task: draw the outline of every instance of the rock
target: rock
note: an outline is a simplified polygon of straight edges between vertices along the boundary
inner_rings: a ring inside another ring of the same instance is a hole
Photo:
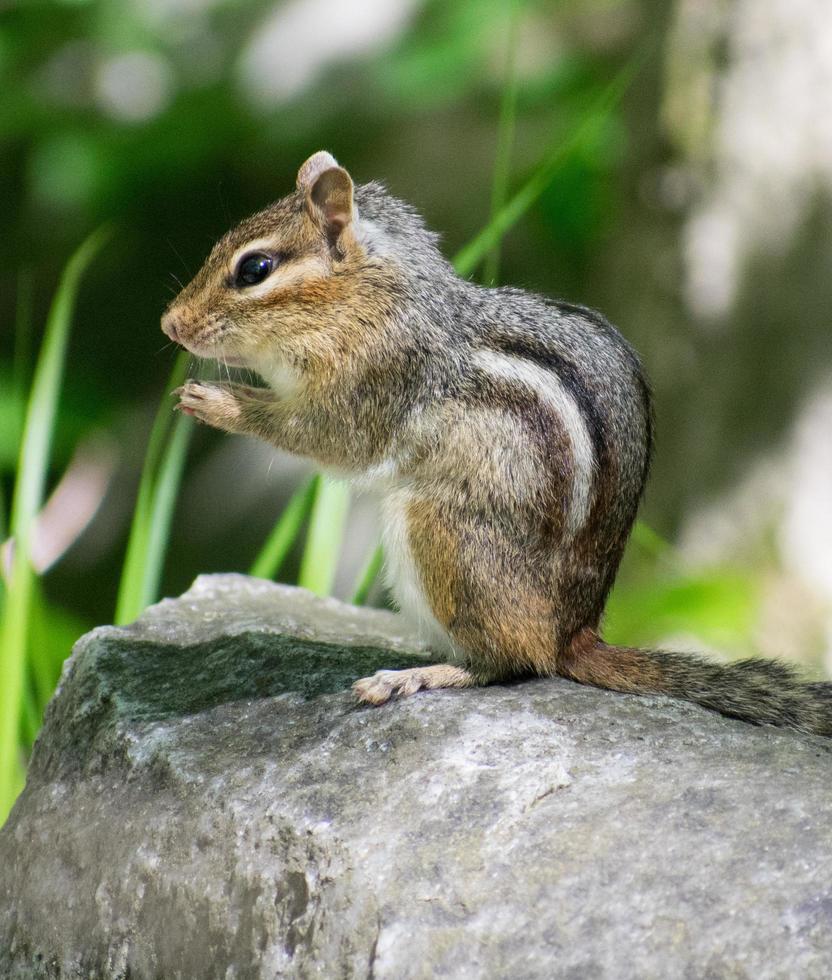
[[[131,627],[97,629],[77,643],[36,745],[25,790],[0,835],[0,975],[4,978],[272,978],[276,977],[475,978],[825,978],[832,975],[832,746],[824,740],[745,725],[685,704],[597,691],[560,680],[540,680],[468,691],[431,692],[377,709],[355,706],[349,682],[375,669],[420,663],[425,649],[397,618],[239,576],[202,577],[184,597],[152,607]]]

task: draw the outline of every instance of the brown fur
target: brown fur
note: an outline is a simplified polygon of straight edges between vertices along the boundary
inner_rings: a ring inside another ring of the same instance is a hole
[[[583,629],[573,639],[559,659],[557,671],[560,675],[582,683],[616,691],[639,694],[654,693],[664,693],[666,689],[662,672],[658,666],[645,651],[631,648],[613,647],[603,643],[591,629]]]
[[[412,502],[408,509],[408,528],[413,557],[421,576],[421,581],[434,614],[460,650],[477,652],[469,661],[468,669],[482,680],[493,680],[523,673],[546,675],[555,673],[556,651],[553,641],[556,620],[551,585],[529,573],[527,564],[511,542],[497,529],[456,514],[431,501]]]

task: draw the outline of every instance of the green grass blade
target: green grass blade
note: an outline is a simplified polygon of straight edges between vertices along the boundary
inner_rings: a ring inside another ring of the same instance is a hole
[[[2,475],[0,472],[0,546],[5,542],[7,535],[7,516],[5,496],[2,479]],[[2,588],[2,574],[0,574],[0,588]]]
[[[256,577],[272,580],[276,575],[304,524],[309,518],[318,490],[320,477],[316,475],[307,483],[295,491],[250,569],[249,574]]]
[[[18,280],[17,301],[15,323],[15,335],[12,376],[14,388],[22,402],[28,388],[31,354],[33,315],[34,280],[30,269],[20,270]]]
[[[379,544],[373,551],[359,577],[351,602],[358,606],[366,604],[370,591],[382,568],[384,559],[383,547]]]
[[[518,0],[507,0],[509,8],[509,22],[506,55],[505,82],[501,101],[497,139],[497,148],[493,175],[490,220],[494,219],[504,205],[506,200],[511,169],[511,157],[515,134],[519,85],[516,67],[516,62],[520,6]],[[500,238],[489,251],[485,260],[482,281],[489,285],[496,285],[499,274]]]
[[[55,417],[63,374],[66,351],[72,314],[81,278],[86,268],[112,232],[107,227],[98,230],[88,237],[70,259],[62,276],[49,313],[44,337],[29,397],[13,503],[11,527],[18,540],[27,543],[32,522],[42,503]]]
[[[169,538],[173,515],[183,474],[193,427],[192,419],[179,413],[174,423],[173,430],[162,460],[154,489],[142,582],[142,590],[139,596],[140,604],[137,615],[148,605],[158,600],[160,585]]]
[[[24,751],[28,752],[34,743],[41,725],[42,714],[38,709],[35,697],[29,683],[24,683],[21,716],[20,741]]]
[[[164,392],[154,422],[146,453],[116,602],[115,623],[121,625],[133,621],[154,598],[147,599],[154,575],[147,565],[151,538],[154,534],[152,526],[156,499],[158,480],[166,445],[174,424],[174,418],[169,392],[184,382],[189,362],[189,354],[183,351],[178,355]],[[154,577],[158,583],[158,568]]]
[[[672,575],[661,574],[635,585],[619,584],[612,592],[605,613],[604,635],[608,642],[647,646],[660,644],[683,629],[709,645],[737,653],[750,653],[746,645],[759,609],[760,585],[749,572],[730,568],[715,568],[705,571]]]
[[[0,821],[4,820],[22,783],[19,748],[19,739],[34,579],[30,558],[32,525],[43,500],[51,445],[66,356],[71,320],[82,274],[111,233],[108,228],[101,228],[88,237],[67,263],[51,306],[29,396],[13,497],[10,530],[15,542],[11,573],[4,599],[2,622],[0,626]]]
[[[58,672],[51,656],[46,619],[45,601],[39,579],[33,578],[30,600],[29,629],[29,659],[36,703],[42,712],[54,690],[57,680]],[[70,653],[67,647],[66,654]]]
[[[15,330],[11,387],[21,405],[25,403],[29,379],[33,318],[33,308],[34,282],[30,270],[21,270],[18,276],[17,300],[15,320]],[[0,478],[0,544],[4,541],[10,532],[3,486]]]
[[[306,545],[301,564],[298,584],[320,595],[329,595],[334,579],[349,506],[350,494],[348,484],[322,476],[313,506]]]
[[[635,522],[631,536],[631,541],[654,559],[671,560],[674,554],[671,544],[663,538],[654,530],[640,520]]]
[[[64,663],[78,637],[89,631],[92,625],[60,607],[47,601],[40,578],[34,580],[28,645],[30,662],[29,676],[31,689],[36,698],[35,704],[40,718],[54,692]]]
[[[531,177],[498,212],[481,232],[454,257],[453,264],[459,276],[468,276],[474,271],[489,251],[495,248],[502,238],[542,195],[558,171],[575,151],[594,138],[606,122],[634,79],[643,62],[645,55],[640,52],[620,71],[597,99],[581,124],[566,141],[558,145],[543,161]]]

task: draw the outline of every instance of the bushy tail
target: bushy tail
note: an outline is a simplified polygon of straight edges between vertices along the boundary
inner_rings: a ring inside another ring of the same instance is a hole
[[[719,664],[696,655],[613,646],[604,643],[591,631],[585,630],[576,636],[558,664],[558,674],[576,681],[612,690],[638,694],[658,693],[693,702],[728,716],[754,723],[790,727],[805,732],[832,737],[832,683],[806,683],[792,667],[779,662],[761,659],[750,659],[728,664]]]

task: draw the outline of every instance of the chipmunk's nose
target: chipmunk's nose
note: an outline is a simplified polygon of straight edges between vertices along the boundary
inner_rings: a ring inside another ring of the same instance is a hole
[[[161,327],[164,333],[168,335],[174,342],[181,344],[180,333],[181,324],[176,315],[169,311],[163,317],[161,323]]]

